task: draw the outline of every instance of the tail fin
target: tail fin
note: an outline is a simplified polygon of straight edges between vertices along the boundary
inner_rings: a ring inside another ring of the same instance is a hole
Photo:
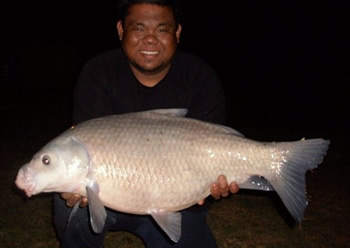
[[[267,178],[284,203],[287,208],[296,221],[301,222],[304,211],[308,203],[306,196],[305,175],[308,170],[315,168],[322,162],[323,158],[326,154],[330,141],[322,139],[311,139],[309,140],[304,140],[293,142],[285,142],[277,143],[278,150],[283,152],[283,161],[281,164],[281,170],[270,178]]]

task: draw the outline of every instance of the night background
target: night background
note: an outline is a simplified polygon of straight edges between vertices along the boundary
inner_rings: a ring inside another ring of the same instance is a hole
[[[349,41],[350,5],[349,1],[306,1],[302,3],[293,0],[281,1],[185,1],[184,7],[183,31],[179,48],[198,55],[214,67],[222,80],[227,95],[229,124],[234,126],[279,127],[344,128],[348,126],[349,104],[348,98],[350,77],[349,72]],[[2,24],[1,105],[38,102],[52,101],[53,98],[64,98],[70,101],[72,92],[83,64],[90,58],[99,53],[120,46],[115,27],[116,19],[116,2],[111,1],[35,1],[25,2],[13,1],[1,10]]]
[[[196,54],[214,67],[222,81],[226,93],[228,125],[244,133],[247,137],[259,140],[279,141],[321,137],[331,140],[330,157],[322,173],[321,165],[319,174],[325,176],[313,180],[326,187],[322,190],[316,186],[314,195],[319,194],[323,201],[320,206],[327,203],[333,207],[318,215],[323,216],[332,211],[343,211],[339,219],[345,219],[343,224],[333,223],[334,227],[341,226],[341,230],[350,230],[349,223],[350,198],[348,141],[350,105],[350,59],[349,54],[350,0],[300,1],[291,0],[279,1],[257,0],[221,1],[208,0],[198,1],[184,1],[183,30],[179,49]],[[0,3],[1,39],[1,59],[0,110],[1,117],[0,146],[2,176],[1,186],[8,186],[20,165],[27,160],[44,144],[70,126],[72,106],[72,93],[81,69],[88,59],[100,53],[120,46],[115,26],[116,20],[116,1],[68,1],[13,1]],[[19,194],[12,184],[10,190],[1,192],[2,210],[15,202]],[[0,219],[0,244],[10,234],[8,221]],[[345,240],[339,232],[343,242],[326,244],[321,247],[346,247],[350,240]],[[333,203],[341,197],[341,202]],[[239,246],[235,247],[257,247],[253,246]]]

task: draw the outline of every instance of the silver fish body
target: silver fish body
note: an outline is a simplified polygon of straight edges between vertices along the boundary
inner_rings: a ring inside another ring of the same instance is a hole
[[[26,191],[28,196],[44,192],[73,192],[88,196],[93,229],[97,232],[101,231],[106,217],[103,206],[120,211],[135,214],[150,214],[175,243],[181,237],[181,215],[178,211],[195,204],[210,194],[210,186],[220,174],[225,174],[229,182],[235,181],[241,188],[269,190],[275,189],[293,217],[300,221],[307,203],[305,192],[305,174],[307,170],[314,168],[321,162],[328,148],[329,141],[317,139],[275,143],[258,142],[245,138],[235,130],[222,126],[182,117],[186,113],[182,110],[159,110],[109,116],[86,121],[71,128],[43,147],[33,158],[31,162],[21,168],[16,179],[17,186]]]

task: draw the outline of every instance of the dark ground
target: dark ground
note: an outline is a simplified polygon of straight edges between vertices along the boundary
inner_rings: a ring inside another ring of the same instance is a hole
[[[350,59],[349,46],[350,0],[300,1],[293,0],[277,1],[247,0],[229,2],[202,0],[199,7],[197,1],[186,1],[180,49],[197,54],[213,66],[222,80],[227,99],[228,125],[240,131],[249,138],[265,141],[279,141],[321,137],[332,141],[324,161],[317,169],[307,174],[307,190],[310,201],[305,213],[305,219],[300,227],[291,227],[291,220],[275,193],[242,192],[213,204],[208,219],[220,247],[257,247],[261,248],[280,247],[350,247],[350,154],[349,130],[350,124]],[[17,247],[59,247],[51,221],[51,195],[45,194],[28,199],[15,186],[13,182],[19,167],[28,161],[39,148],[71,125],[72,92],[83,64],[94,55],[119,46],[115,28],[115,0],[93,1],[86,0],[64,1],[56,4],[51,1],[15,1],[1,2],[0,11],[1,37],[0,138],[0,248]],[[110,233],[106,239],[106,247],[142,247],[140,240],[128,234]]]

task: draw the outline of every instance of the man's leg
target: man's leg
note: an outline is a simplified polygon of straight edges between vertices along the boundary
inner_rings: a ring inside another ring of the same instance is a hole
[[[193,211],[186,210],[181,212],[182,214],[182,234],[178,243],[172,242],[164,232],[160,228],[152,218],[151,216],[144,216],[130,215],[122,213],[117,213],[116,220],[113,230],[120,231],[128,231],[140,237],[145,243],[147,248],[164,248],[168,247],[175,248],[205,247],[210,248],[217,248],[216,242],[206,222],[207,210]]]
[[[172,247],[181,248],[197,247],[206,248],[216,248],[217,246],[215,239],[207,223],[207,215],[208,211],[206,210],[196,211],[186,210],[182,211],[182,235],[178,243]]]
[[[127,231],[136,235],[142,239],[148,248],[162,248],[171,247],[176,248],[201,247],[216,248],[216,242],[206,222],[207,210],[197,211],[188,211],[190,210],[181,211],[182,215],[182,234],[178,243],[172,242],[149,215],[134,215],[122,213],[107,209],[107,215],[106,225],[103,233],[98,235],[93,232],[89,220],[88,208],[79,208],[76,215],[66,229],[67,220],[72,209],[67,207],[65,201],[57,194],[54,198],[54,222],[59,240],[62,248],[102,248],[105,234],[107,230],[122,231]]]

